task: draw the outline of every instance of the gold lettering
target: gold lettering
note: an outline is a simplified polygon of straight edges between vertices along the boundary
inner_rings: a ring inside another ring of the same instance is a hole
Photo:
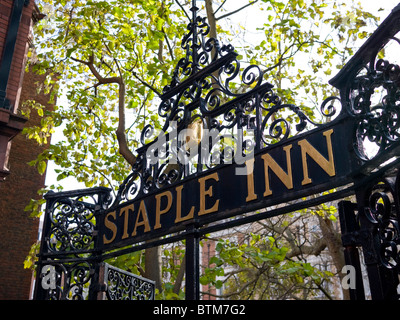
[[[128,232],[129,214],[129,209],[133,211],[134,211],[134,204],[132,204],[130,205],[125,207],[121,209],[119,216],[120,215],[121,217],[123,213],[124,215],[124,231],[122,237],[122,239],[128,238],[129,236]]]
[[[245,162],[247,171],[247,193],[246,202],[249,202],[257,199],[257,195],[255,194],[254,185],[254,158]]]
[[[137,232],[137,230],[136,232],[138,226],[144,226],[144,232],[148,232],[151,230],[148,219],[146,207],[143,199],[140,203],[140,204],[136,220],[134,229],[132,235],[132,236],[136,236]],[[142,217],[142,220],[140,221],[139,222],[139,217]]]
[[[167,191],[160,194],[155,195],[156,201],[156,217],[154,229],[158,229],[161,228],[160,217],[163,214],[167,213],[170,209],[172,205],[172,193],[169,191]],[[165,209],[161,210],[161,199],[163,196],[167,197],[167,205]]]
[[[288,145],[282,149],[286,152],[286,156],[287,174],[281,167],[268,153],[261,156],[264,161],[265,186],[265,191],[263,195],[264,197],[268,196],[272,194],[272,192],[270,188],[268,167],[270,168],[283,183],[288,190],[293,188],[292,172],[291,159],[290,150],[292,147],[292,145]]]
[[[175,223],[176,223],[188,220],[193,218],[194,214],[194,210],[195,208],[193,205],[190,211],[186,216],[182,217],[181,209],[182,197],[182,193],[183,185],[180,186],[176,187],[177,198],[176,201],[176,216]]]
[[[106,215],[104,223],[105,227],[112,231],[112,236],[109,240],[104,234],[103,237],[103,242],[104,244],[108,244],[114,241],[117,233],[117,225],[109,220],[109,216],[113,217],[115,221],[116,217],[116,212],[114,211],[111,212],[110,212]]]
[[[200,185],[200,206],[198,214],[199,216],[218,211],[219,203],[219,199],[217,199],[213,206],[211,208],[207,209],[205,207],[205,197],[207,196],[212,197],[213,195],[213,186],[210,186],[206,191],[205,188],[205,182],[208,180],[213,179],[219,182],[219,178],[217,172],[216,171],[215,173],[199,179],[198,181]]]
[[[305,139],[298,142],[301,148],[303,169],[303,174],[304,178],[302,182],[302,186],[311,183],[312,181],[309,176],[307,161],[307,154],[331,177],[336,175],[333,154],[332,147],[331,136],[333,132],[333,128],[324,132],[323,135],[326,137],[328,153],[328,161]]]

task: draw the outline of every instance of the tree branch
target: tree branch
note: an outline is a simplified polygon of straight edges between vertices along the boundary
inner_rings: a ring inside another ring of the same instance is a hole
[[[224,0],[220,6],[214,11],[214,14],[216,14],[223,6],[226,2],[228,0]]]
[[[132,75],[141,83],[153,91],[159,96],[161,96],[161,93],[153,86],[144,81],[140,78],[137,76],[136,72],[133,72],[132,70]]]
[[[290,258],[301,255],[311,255],[318,256],[327,246],[325,239],[321,238],[320,238],[311,246],[304,246],[306,245],[298,246],[293,246],[291,243],[291,251],[286,254],[286,258],[290,259]]]
[[[166,33],[163,27],[162,30],[163,34],[164,32],[164,37],[167,44],[167,45],[171,59],[173,60],[175,59],[174,55],[173,50],[169,41]]]
[[[94,58],[92,54],[88,61],[84,61],[76,58],[70,57],[73,61],[81,63],[89,67],[90,70],[97,80],[99,84],[107,84],[114,83],[119,84],[123,81],[121,77],[112,77],[106,78],[100,75],[100,74],[96,69],[94,66]]]
[[[217,21],[221,19],[225,18],[231,15],[235,14],[252,5],[257,2],[258,2],[258,0],[254,0],[256,1],[253,1],[242,7],[236,10],[229,13],[223,15],[217,18],[216,17],[216,21]],[[217,12],[219,9],[218,7]]]
[[[118,127],[116,131],[117,140],[119,145],[119,152],[132,167],[136,162],[136,157],[129,148],[128,145],[125,130],[125,84],[122,80],[119,86],[119,122]]]
[[[183,6],[180,4],[178,0],[175,0],[175,1],[178,5],[183,11],[185,15],[186,15],[189,20],[191,20],[191,18],[185,10]]]
[[[119,145],[119,152],[132,167],[136,163],[136,158],[129,148],[128,145],[125,130],[125,93],[126,91],[125,84],[122,77],[121,71],[117,62],[117,67],[120,73],[120,77],[112,77],[106,78],[102,76],[96,69],[94,65],[94,55],[92,54],[89,59],[89,61],[85,61],[75,58],[71,57],[72,60],[83,64],[87,66],[98,81],[98,85],[103,84],[109,84],[114,83],[119,85],[118,96],[118,100],[119,120],[118,127],[116,131],[117,140]]]

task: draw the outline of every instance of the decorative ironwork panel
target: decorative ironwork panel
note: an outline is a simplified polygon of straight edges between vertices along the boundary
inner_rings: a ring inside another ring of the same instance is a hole
[[[352,247],[362,247],[364,260],[368,274],[370,291],[373,299],[399,299],[400,297],[398,293],[400,269],[400,230],[399,226],[400,208],[400,168],[397,164],[397,168],[393,168],[386,172],[377,172],[365,181],[364,185],[356,191],[357,204],[353,206],[357,211],[346,210],[341,213],[342,240],[344,247],[348,250]],[[358,265],[353,257],[352,265]],[[350,224],[346,222],[354,219],[354,222]],[[358,299],[362,298],[358,292]],[[353,214],[353,218],[348,216]]]
[[[136,275],[120,269],[110,265],[106,263],[102,264],[102,268],[104,268],[104,278],[103,280],[105,285],[106,297],[109,300],[154,300],[155,296],[155,282]]]
[[[111,201],[110,189],[100,187],[91,189],[56,193],[50,192],[44,197],[47,201],[42,233],[42,237],[38,263],[35,290],[35,299],[58,299],[62,300],[71,299],[90,299],[89,289],[95,273],[97,257],[96,243],[97,227],[97,215],[107,208]]]
[[[399,219],[400,215],[399,190],[399,180],[400,124],[400,69],[398,57],[398,53],[400,42],[398,35],[400,28],[400,5],[398,5],[350,60],[330,83],[340,89],[344,112],[355,120],[355,124],[352,137],[354,154],[363,165],[358,172],[356,183],[357,212],[353,231],[343,234],[342,239],[344,246],[353,248],[361,246],[368,275],[372,299],[399,299],[398,292],[400,264],[400,238]],[[345,220],[343,213],[341,219]]]
[[[400,97],[398,84],[400,84],[400,69],[399,65],[390,63],[388,60],[380,59],[377,61],[372,61],[361,70],[359,75],[354,80],[350,89],[350,97],[349,110],[353,116],[357,117],[358,121],[358,125],[356,129],[356,138],[355,150],[360,158],[364,160],[368,160],[372,157],[366,153],[367,149],[371,150],[371,145],[374,145],[376,149],[374,156],[378,154],[382,154],[391,144],[400,140]],[[398,42],[398,38],[393,38]],[[371,144],[366,145],[367,141]]]
[[[188,33],[183,37],[181,46],[187,53],[177,64],[170,83],[164,87],[158,113],[165,121],[163,127],[157,131],[151,124],[146,125],[141,134],[142,147],[136,150],[139,155],[131,173],[122,184],[113,206],[139,197],[185,179],[192,174],[210,169],[222,164],[241,164],[259,150],[284,141],[300,132],[317,127],[335,118],[340,114],[341,106],[340,98],[328,97],[320,107],[321,121],[311,120],[299,106],[284,103],[274,90],[274,86],[266,80],[267,76],[258,65],[250,65],[243,68],[232,45],[221,45],[217,39],[212,38],[206,39],[209,33],[209,27],[204,18],[197,16],[198,8],[192,7],[193,19],[188,25]],[[294,129],[287,119],[289,116],[293,119]]]
[[[329,83],[340,89],[343,106],[347,114],[356,119],[356,125],[354,131],[354,150],[359,159],[365,162],[383,156],[388,158],[394,155],[392,151],[400,140],[400,69],[398,57],[398,51],[400,47],[400,41],[398,37],[400,12],[400,6],[397,6],[372,35],[334,78]]]
[[[41,288],[41,299],[50,300],[85,300],[89,298],[89,289],[91,282],[92,284],[94,266],[87,261],[82,261],[74,263],[64,263],[56,261],[46,261],[38,271],[40,271],[39,284]]]
[[[70,254],[75,252],[86,251],[94,249],[95,240],[96,218],[96,212],[106,209],[111,200],[110,195],[110,190],[106,188],[95,188],[90,190],[79,190],[72,192],[48,193],[45,197],[47,201],[46,213],[43,233],[42,252],[47,254],[58,253]]]
[[[376,231],[377,247],[377,251],[380,263],[385,267],[389,269],[396,268],[399,266],[400,258],[399,254],[400,238],[400,232],[398,222],[398,217],[399,213],[398,209],[398,205],[395,201],[393,180],[387,179],[375,185],[370,189],[368,200],[366,198],[368,204],[364,209],[363,213],[373,227]],[[397,175],[395,183],[397,186],[399,183],[399,176]]]
[[[399,198],[400,172],[398,169],[394,172],[390,172],[389,175],[378,180],[366,188],[357,193],[357,200],[359,208],[359,217],[361,225],[361,236],[360,241],[363,247],[364,258],[369,274],[370,281],[376,283],[380,280],[381,292],[377,293],[372,291],[372,293],[386,299],[398,299],[397,289],[399,284],[400,264],[400,240],[399,217],[400,215]],[[378,272],[371,268],[371,266],[377,266]]]

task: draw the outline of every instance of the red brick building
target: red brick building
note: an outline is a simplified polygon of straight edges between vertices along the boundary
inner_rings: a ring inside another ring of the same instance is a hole
[[[25,73],[25,69],[28,49],[31,42],[32,26],[39,19],[40,14],[33,0],[0,0],[0,180],[0,251],[0,299],[29,299],[32,275],[31,271],[24,269],[23,263],[31,246],[37,238],[38,226],[38,219],[30,218],[28,212],[23,211],[31,198],[37,197],[37,191],[44,186],[44,176],[40,176],[35,168],[29,167],[28,162],[36,158],[37,154],[41,152],[45,146],[39,146],[36,142],[28,140],[22,135],[18,135],[25,125],[29,125],[41,120],[36,113],[32,112],[29,120],[19,115],[18,109],[24,100],[34,99],[44,105],[48,104],[49,97],[37,93],[36,82],[43,82],[44,78],[31,73]]]

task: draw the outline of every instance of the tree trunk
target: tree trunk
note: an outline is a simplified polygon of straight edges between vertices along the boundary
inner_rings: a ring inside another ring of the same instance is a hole
[[[341,271],[345,264],[342,242],[341,241],[340,235],[334,228],[333,222],[327,218],[317,215],[322,233],[323,237],[326,241],[327,248],[332,258],[332,260],[337,270],[341,282],[345,275],[341,273]],[[350,300],[349,290],[343,289],[342,287],[343,297],[344,300]]]
[[[156,289],[157,289],[161,292],[162,288],[162,284],[161,267],[162,263],[161,262],[161,247],[152,247],[154,248],[149,248],[145,250],[145,277],[156,282]]]
[[[212,5],[212,0],[206,0],[205,2],[207,15],[208,23],[210,27],[210,37],[215,38],[217,37],[216,24],[216,20],[214,12]]]
[[[180,291],[185,273],[186,267],[185,269],[186,261],[186,255],[185,255],[182,260],[178,274],[173,288],[173,293],[177,294],[178,295]]]

